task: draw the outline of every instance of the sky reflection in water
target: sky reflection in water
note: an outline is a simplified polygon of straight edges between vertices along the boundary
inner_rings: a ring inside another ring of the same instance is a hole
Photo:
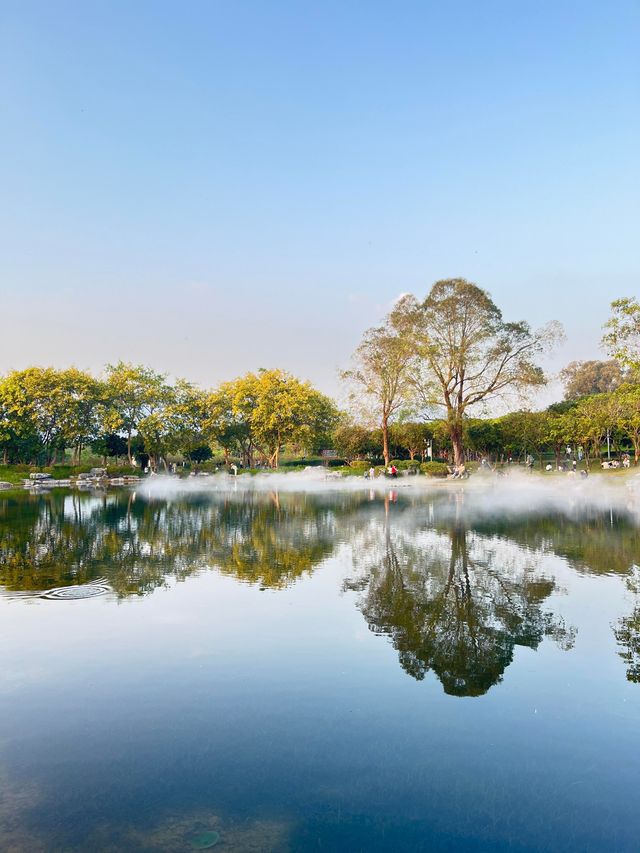
[[[124,491],[101,496],[60,493],[0,498],[0,551],[2,688],[0,692],[0,847],[21,850],[189,850],[200,833],[220,832],[216,850],[637,849],[640,723],[640,531],[632,516],[600,507],[563,514],[542,508],[488,513],[481,500],[455,491],[434,495],[403,493],[198,493],[146,500]]]

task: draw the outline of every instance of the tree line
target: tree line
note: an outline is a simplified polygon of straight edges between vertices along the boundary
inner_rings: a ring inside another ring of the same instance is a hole
[[[258,370],[206,391],[181,378],[174,382],[150,367],[122,362],[107,366],[99,378],[76,368],[29,367],[0,376],[0,453],[4,463],[20,462],[50,465],[64,460],[69,451],[75,464],[87,448],[104,457],[148,458],[152,469],[165,464],[171,454],[202,462],[215,451],[250,468],[257,464],[278,467],[282,449],[309,455],[330,447],[348,461],[383,456],[386,466],[400,450],[412,459],[425,456],[428,447],[461,465],[469,452],[503,457],[553,450],[559,459],[565,444],[580,444],[588,460],[597,455],[607,433],[620,446],[631,447],[637,464],[640,454],[640,303],[634,299],[616,299],[602,341],[612,357],[607,361],[573,362],[561,373],[567,399],[541,412],[528,411],[521,398],[547,382],[539,361],[563,335],[557,322],[535,331],[525,321],[507,322],[487,292],[462,278],[436,282],[424,300],[405,294],[378,326],[366,331],[349,368],[341,374],[351,389],[351,413],[342,413],[328,396],[283,370]],[[499,418],[486,418],[487,407],[512,399],[514,411]]]
[[[103,456],[125,456],[132,465],[136,454],[145,453],[152,468],[167,464],[167,456],[178,454],[196,461],[211,457],[212,448],[220,449],[227,461],[233,454],[248,468],[257,463],[277,467],[282,446],[310,451],[329,444],[338,413],[333,401],[306,383],[281,370],[261,370],[224,383],[210,392],[182,379],[170,384],[165,375],[144,366],[121,362],[107,366],[101,378],[75,368],[61,369],[34,367],[10,372],[0,380],[0,449],[4,462],[37,462],[48,465],[63,460],[68,450],[76,464],[86,447]]]

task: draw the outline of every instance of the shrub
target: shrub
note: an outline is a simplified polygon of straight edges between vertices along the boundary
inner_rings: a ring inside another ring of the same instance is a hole
[[[447,464],[443,462],[431,461],[433,462],[420,463],[420,471],[427,476],[438,477],[446,477],[449,473],[449,468]]]

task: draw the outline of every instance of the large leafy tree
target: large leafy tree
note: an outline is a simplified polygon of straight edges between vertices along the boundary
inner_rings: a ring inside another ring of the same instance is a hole
[[[576,440],[583,446],[585,453],[585,460],[588,468],[591,458],[598,458],[600,454],[602,445],[606,438],[607,432],[615,426],[615,415],[612,403],[612,396],[607,394],[599,394],[581,399],[576,406],[570,409],[564,417],[566,425],[566,435],[568,441]]]
[[[271,467],[278,467],[280,450],[284,444],[295,444],[310,447],[317,441],[318,437],[329,434],[337,418],[337,412],[332,402],[306,382],[300,380],[284,371],[277,369],[250,373],[235,382],[232,407],[234,412],[242,417],[249,426],[253,442],[262,453]]]
[[[343,415],[334,429],[331,443],[336,452],[349,464],[358,459],[366,459],[375,452],[371,431],[361,424],[355,422],[348,415]]]
[[[392,435],[395,443],[409,454],[410,459],[413,460],[420,455],[424,459],[426,452],[428,443],[433,437],[433,431],[429,424],[411,420],[407,420],[394,424],[392,431]]]
[[[637,298],[622,298],[611,302],[612,315],[605,325],[605,333],[603,337],[603,343],[609,353],[625,367],[634,370],[640,370],[640,303]]]
[[[614,359],[605,361],[594,360],[588,361],[575,361],[568,364],[560,373],[560,378],[565,387],[565,399],[574,400],[584,396],[612,392],[624,382],[624,374],[619,362]]]
[[[157,418],[162,410],[172,399],[172,390],[166,381],[166,376],[142,365],[135,365],[121,361],[114,365],[108,365],[106,371],[107,378],[106,384],[109,414],[106,425],[110,431],[123,431],[127,441],[127,458],[132,465],[131,439],[133,435],[137,432],[141,423],[146,420],[149,428],[150,424],[149,418]]]
[[[502,448],[505,453],[522,458],[531,453],[537,453],[544,443],[547,426],[547,413],[522,410],[512,412],[497,419],[496,424],[499,430]]]
[[[455,464],[461,464],[464,458],[464,419],[469,409],[512,393],[534,389],[546,383],[543,371],[537,363],[541,355],[561,333],[557,323],[534,333],[526,322],[506,322],[488,293],[464,279],[450,279],[436,282],[423,303],[405,304],[414,318],[414,336],[418,367],[411,379],[424,405],[430,408],[437,406],[444,410],[453,447]]]
[[[31,367],[21,371],[12,371],[2,381],[0,391],[2,402],[2,420],[5,439],[26,440],[32,447],[34,437],[44,452],[45,463],[51,464],[59,454],[63,454],[66,447],[73,447],[74,461],[78,461],[82,448],[99,434],[103,409],[103,386],[89,374],[74,368],[59,370],[52,368]]]
[[[205,412],[203,427],[211,444],[219,446],[223,451],[227,466],[232,452],[239,452],[242,458],[243,465],[250,467],[253,463],[253,455],[254,449],[249,422],[250,408],[249,401],[244,401],[246,405],[234,406],[236,387],[236,382],[225,382],[207,396],[205,403]]]
[[[332,401],[312,387],[310,383],[301,381],[285,371],[276,369],[249,373],[231,382],[225,383],[206,398],[203,426],[211,441],[222,447],[227,461],[234,450],[241,452],[244,464],[252,465],[256,452],[272,467],[278,467],[282,445],[296,446],[311,450],[323,441],[329,442],[331,432],[337,420],[337,411]]]
[[[403,297],[385,319],[382,325],[367,330],[353,357],[353,367],[342,373],[343,378],[351,383],[353,388],[352,399],[362,405],[367,413],[373,415],[382,430],[383,453],[386,466],[390,464],[389,428],[395,416],[411,402],[413,389],[408,379],[414,357],[413,342],[411,336],[411,325],[413,317],[411,297]]]
[[[610,408],[616,428],[629,438],[633,447],[635,464],[638,465],[640,458],[640,385],[624,384],[611,397]]]

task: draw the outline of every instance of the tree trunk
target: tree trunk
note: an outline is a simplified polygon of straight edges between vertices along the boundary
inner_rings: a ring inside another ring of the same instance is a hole
[[[384,415],[382,421],[383,452],[385,467],[389,467],[390,463],[389,440],[388,416]]]
[[[454,458],[454,465],[457,466],[464,464],[463,428],[461,421],[455,419],[448,421],[450,436],[453,448]]]
[[[127,434],[127,452],[128,462],[130,466],[133,466],[131,450],[131,430],[129,430]]]
[[[279,444],[269,458],[269,464],[271,468],[277,468],[279,463]]]

